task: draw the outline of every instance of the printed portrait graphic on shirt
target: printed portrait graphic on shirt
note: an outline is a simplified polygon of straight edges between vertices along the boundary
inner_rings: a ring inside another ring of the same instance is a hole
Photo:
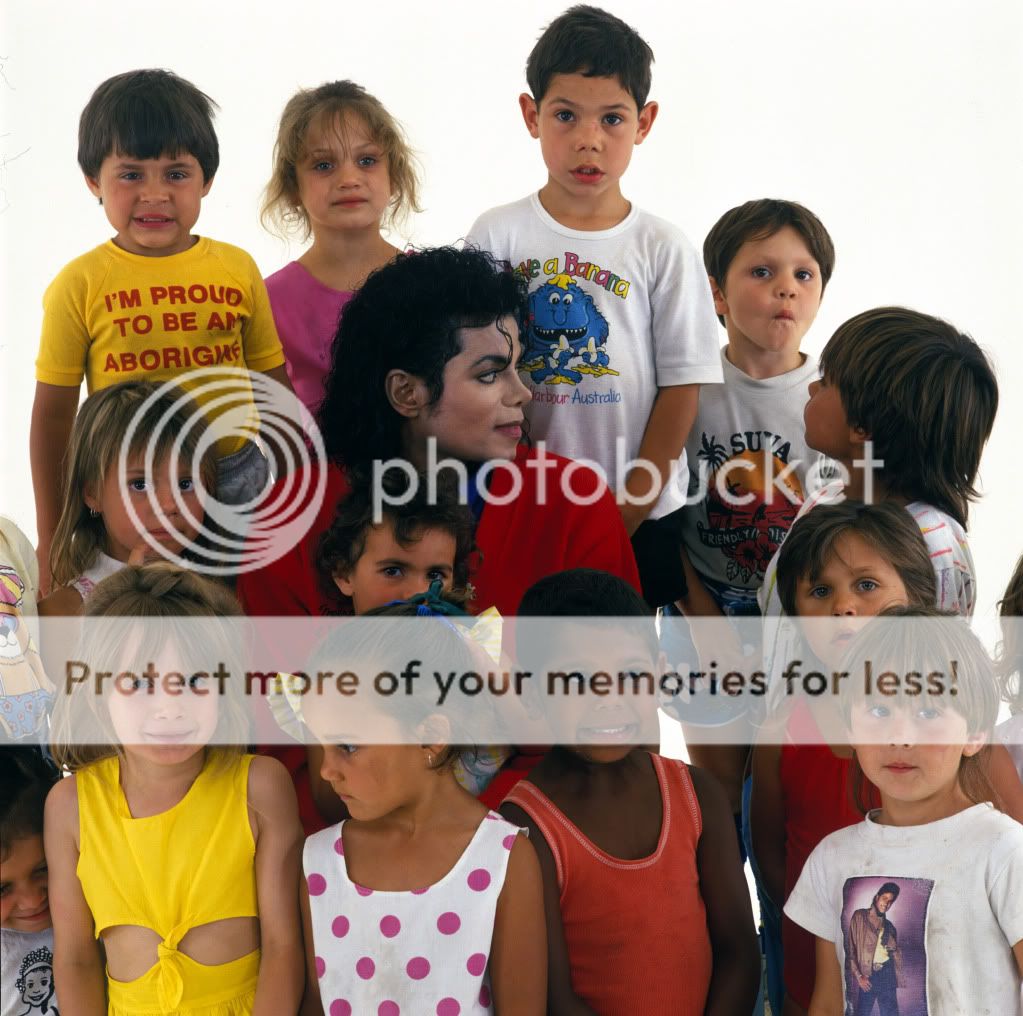
[[[799,463],[788,464],[792,444],[780,435],[758,430],[733,433],[722,442],[713,434],[702,433],[696,463],[706,490],[706,525],[697,522],[698,538],[705,547],[717,549],[727,560],[726,573],[728,580],[749,584],[751,579],[762,583],[767,565],[793,522],[804,497],[804,491],[795,467]]]
[[[46,1014],[46,1016],[59,1016],[59,1012],[54,1002],[54,982],[52,966],[52,954],[49,948],[41,947],[27,953],[22,960],[15,985],[18,1000],[10,1012],[15,1016],[34,1016],[34,1014]]]
[[[870,876],[851,878],[845,881],[843,893],[842,927],[844,940],[847,1013],[851,1016],[930,1016],[927,998],[927,961],[925,935],[927,911],[934,885],[930,879]]]
[[[609,324],[593,296],[579,285],[574,277],[591,278],[606,291],[622,299],[628,296],[629,283],[596,265],[579,262],[575,255],[566,252],[564,266],[555,258],[549,259],[544,268],[556,272],[529,296],[529,317],[521,369],[537,385],[579,385],[587,375],[594,378],[620,374],[613,366],[608,350]]]
[[[44,724],[51,699],[38,653],[20,613],[25,590],[24,582],[16,571],[8,566],[0,565],[0,743],[31,737]]]

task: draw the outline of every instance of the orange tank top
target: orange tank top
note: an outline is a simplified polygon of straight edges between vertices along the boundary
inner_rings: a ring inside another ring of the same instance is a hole
[[[170,1012],[181,997],[189,958],[178,952],[178,943],[191,928],[221,919],[258,916],[254,863],[255,845],[248,816],[247,785],[251,754],[222,761],[210,758],[181,801],[163,813],[133,819],[119,781],[120,763],[116,756],[87,765],[76,774],[81,848],[76,872],[94,919],[97,938],[104,929],[118,925],[136,925],[153,929],[161,938],[156,967],[152,970],[164,1008]]]
[[[687,767],[681,762],[651,755],[662,798],[662,828],[654,854],[638,860],[621,860],[606,853],[585,836],[538,788],[525,780],[517,784],[505,800],[522,808],[542,833],[554,857],[560,894],[560,905],[574,992],[601,1016],[703,1016],[712,970],[711,948],[695,855],[702,828],[701,812]]]

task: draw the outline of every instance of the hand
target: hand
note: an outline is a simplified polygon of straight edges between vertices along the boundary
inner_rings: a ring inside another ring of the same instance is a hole
[[[857,980],[862,991],[869,991],[871,988],[871,980],[863,975],[857,975]]]

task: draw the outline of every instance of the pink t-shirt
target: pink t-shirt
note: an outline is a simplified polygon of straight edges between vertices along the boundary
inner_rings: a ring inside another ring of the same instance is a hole
[[[299,262],[293,261],[265,279],[275,323],[285,353],[287,370],[297,396],[314,415],[324,395],[324,379],[330,365],[330,354],[341,311],[354,294],[349,291],[336,291],[315,278]]]

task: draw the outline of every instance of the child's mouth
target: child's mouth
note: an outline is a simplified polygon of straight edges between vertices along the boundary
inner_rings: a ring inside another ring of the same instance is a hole
[[[168,217],[162,216],[144,216],[142,217],[135,217],[133,221],[143,228],[159,228],[172,224],[174,220]]]
[[[596,167],[588,166],[583,166],[572,170],[572,175],[577,181],[589,184],[597,183],[605,174]]]

